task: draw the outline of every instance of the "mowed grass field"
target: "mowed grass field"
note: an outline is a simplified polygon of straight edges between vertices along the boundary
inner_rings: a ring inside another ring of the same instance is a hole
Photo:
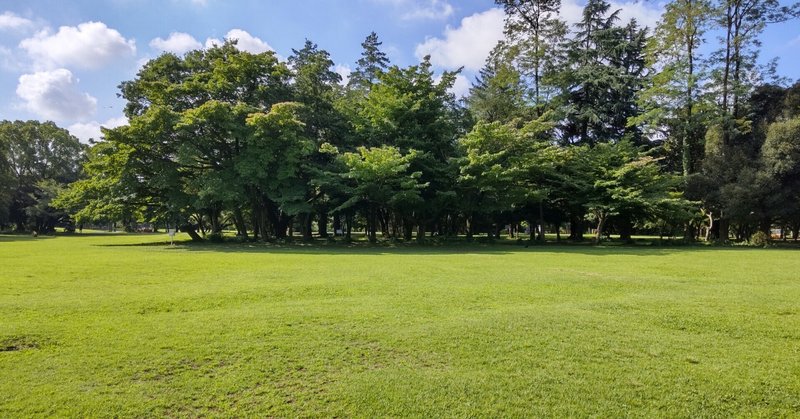
[[[731,248],[579,247],[456,246],[452,247],[349,248],[341,245],[308,247],[233,244],[165,247],[165,235],[96,234],[43,238],[0,236],[0,417],[81,416],[427,417],[650,416],[664,417],[733,416],[794,417],[800,415],[800,250]]]

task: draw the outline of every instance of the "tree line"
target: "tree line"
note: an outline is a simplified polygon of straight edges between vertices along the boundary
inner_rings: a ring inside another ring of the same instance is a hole
[[[636,21],[623,22],[606,0],[588,0],[578,23],[570,26],[559,16],[560,0],[496,0],[506,13],[505,35],[491,53],[465,100],[449,93],[460,71],[434,74],[429,57],[407,68],[391,64],[375,32],[364,39],[362,56],[345,84],[328,53],[309,40],[283,63],[271,52],[252,54],[238,50],[234,41],[180,55],[166,53],[146,64],[133,79],[119,85],[129,125],[104,131],[104,139],[85,149],[70,149],[69,154],[84,159],[81,169],[57,180],[55,196],[42,207],[69,213],[77,223],[147,221],[179,225],[197,241],[206,233],[217,239],[226,228],[250,240],[282,239],[295,232],[307,239],[340,234],[349,239],[353,229],[363,229],[369,239],[423,240],[430,235],[497,236],[505,226],[527,226],[532,240],[544,240],[544,232],[567,232],[572,240],[582,240],[591,228],[596,242],[611,231],[628,240],[637,232],[718,240],[744,240],[777,226],[797,237],[800,230],[800,86],[775,77],[774,65],[759,66],[760,35],[767,25],[798,17],[800,5],[783,6],[776,0],[672,0],[655,29],[642,28]],[[0,219],[23,225],[19,202],[10,206],[7,192]],[[30,190],[44,191],[46,187],[36,180]],[[13,143],[4,130],[0,144]],[[21,124],[4,122],[3,129]]]

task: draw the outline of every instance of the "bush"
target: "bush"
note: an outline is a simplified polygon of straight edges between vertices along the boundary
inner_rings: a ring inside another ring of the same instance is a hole
[[[766,247],[769,245],[770,239],[769,235],[762,231],[758,231],[751,236],[749,240],[750,245],[757,247]]]

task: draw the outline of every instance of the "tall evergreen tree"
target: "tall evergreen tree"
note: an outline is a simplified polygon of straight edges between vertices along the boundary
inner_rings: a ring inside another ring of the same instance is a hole
[[[497,121],[506,123],[526,115],[528,106],[526,99],[526,86],[519,71],[516,69],[506,53],[506,46],[502,42],[495,47],[490,55],[471,89],[467,102],[474,116],[479,120],[487,122],[493,122]]]
[[[361,57],[357,62],[357,67],[351,74],[348,83],[348,88],[361,89],[369,89],[378,79],[379,75],[387,69],[389,65],[389,60],[386,54],[380,50],[381,43],[376,32],[371,32],[362,43],[362,52]]]
[[[637,143],[642,140],[638,127],[628,125],[629,119],[637,116],[640,112],[636,103],[636,93],[641,85],[644,72],[644,48],[646,32],[633,21],[625,27],[617,27],[614,23],[618,20],[619,10],[609,13],[611,5],[604,0],[589,0],[584,9],[581,21],[576,24],[577,31],[569,45],[567,65],[561,76],[565,117],[561,132],[563,144],[592,144],[618,141],[626,137]]]
[[[563,43],[566,37],[567,27],[565,23],[557,18],[562,0],[495,0],[497,4],[503,6],[506,13],[505,29],[506,41],[509,47],[507,51],[514,59],[521,73],[530,79],[531,87],[530,94],[537,116],[541,116],[545,111],[543,107],[550,98],[554,91],[551,76],[560,62]]]

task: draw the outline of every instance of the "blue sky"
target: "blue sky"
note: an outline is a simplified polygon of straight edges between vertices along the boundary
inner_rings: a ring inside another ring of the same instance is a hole
[[[256,53],[269,49],[286,58],[308,38],[330,52],[340,73],[346,75],[359,56],[361,42],[370,31],[377,31],[393,64],[408,65],[418,62],[421,55],[430,54],[437,71],[466,67],[454,89],[459,95],[466,91],[488,52],[502,33],[502,15],[491,0],[99,0],[0,0],[0,119],[28,119],[53,120],[83,140],[97,136],[101,125],[111,127],[125,123],[122,113],[123,101],[116,97],[119,82],[133,78],[143,63],[165,51],[182,52],[207,45],[228,37],[238,38],[240,47]],[[800,77],[800,24],[796,21],[771,27],[764,35],[763,59],[780,57],[779,72],[793,81]],[[612,6],[622,9],[623,19],[635,18],[647,25],[654,25],[660,14],[661,4],[655,2],[617,0]],[[577,20],[583,0],[563,0],[562,17],[569,21]]]

